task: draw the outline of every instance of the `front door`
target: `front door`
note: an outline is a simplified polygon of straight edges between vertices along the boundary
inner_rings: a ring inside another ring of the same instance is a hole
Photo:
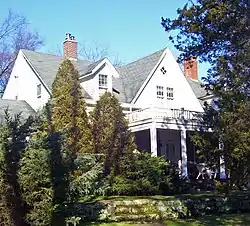
[[[178,157],[176,151],[175,144],[173,143],[166,143],[168,144],[163,144],[161,147],[161,156],[165,156],[163,157],[171,162],[176,163],[178,162]]]

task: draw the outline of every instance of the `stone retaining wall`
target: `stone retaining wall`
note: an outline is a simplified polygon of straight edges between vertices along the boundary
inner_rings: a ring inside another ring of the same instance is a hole
[[[174,198],[158,199],[150,198],[119,201],[121,200],[107,200],[97,201],[90,203],[79,204],[76,211],[77,215],[85,221],[117,221],[115,222],[124,221],[149,221],[195,217],[210,214],[222,214],[244,212],[250,212],[250,195],[236,195],[234,196],[227,196],[194,197]]]

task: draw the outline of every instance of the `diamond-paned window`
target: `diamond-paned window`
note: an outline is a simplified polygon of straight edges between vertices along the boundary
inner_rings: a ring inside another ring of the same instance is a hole
[[[165,75],[167,71],[164,66],[161,68],[161,72],[164,74],[162,75]]]

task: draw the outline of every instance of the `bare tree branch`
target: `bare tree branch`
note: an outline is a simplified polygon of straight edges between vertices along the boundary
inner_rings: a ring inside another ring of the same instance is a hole
[[[37,32],[29,30],[29,24],[25,16],[20,15],[9,10],[8,14],[1,24],[0,27],[0,92],[3,93],[7,84],[10,75],[17,55],[20,49],[24,49],[35,50],[39,48],[43,45],[43,41]]]
[[[108,47],[107,46],[103,46],[97,42],[93,42],[93,44],[87,44],[86,42],[82,42],[77,45],[79,45],[78,52],[79,59],[88,60],[86,61],[94,62],[102,59],[106,57],[110,60],[112,64],[116,67],[122,66],[125,63],[119,58],[118,54],[111,54]],[[62,48],[58,45],[56,47],[48,51],[50,54],[54,54],[60,56],[64,55],[63,54]]]
[[[125,64],[124,61],[123,61],[119,58],[118,54],[116,54],[111,61],[112,61],[112,63],[115,67],[119,67]]]
[[[97,42],[95,42],[91,45],[87,45],[86,42],[84,42],[79,45],[79,54],[80,58],[90,61],[97,61],[106,57],[109,58],[109,59],[115,67],[121,66],[123,63],[120,59],[118,55],[119,54],[111,54],[108,47],[107,46],[103,46]]]
[[[63,51],[61,47],[61,45],[56,45],[56,47],[54,48],[49,49],[48,52],[50,54],[56,55],[59,56],[63,56]]]
[[[103,58],[108,56],[108,48],[106,47],[101,46],[98,42],[94,42],[94,46],[93,44],[91,48],[90,45],[87,45],[86,42],[81,43],[83,44],[79,44],[79,56],[84,59],[86,60],[93,61],[97,61]]]

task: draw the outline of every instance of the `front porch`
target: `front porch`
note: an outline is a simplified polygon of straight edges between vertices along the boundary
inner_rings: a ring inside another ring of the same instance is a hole
[[[190,135],[192,134],[192,131],[186,131],[166,129],[159,128],[155,128],[155,132],[149,129],[147,129],[140,131],[134,132],[137,146],[140,151],[145,151],[152,154],[154,156],[163,156],[167,160],[178,167],[182,176],[190,178],[189,177],[196,174],[198,175],[198,172],[194,172],[196,168],[192,167],[192,162],[198,162],[197,154],[196,156],[195,152],[195,148],[190,139]]]
[[[199,119],[202,113],[203,112],[195,112],[182,109],[164,109],[148,108],[132,112],[128,115],[130,128],[135,135],[136,142],[139,150],[148,152],[155,156],[162,156],[179,168],[181,176],[186,178],[195,179],[198,175],[203,177],[203,175],[199,175],[200,169],[198,165],[199,161],[199,157],[196,153],[196,149],[191,140],[191,137],[195,130],[199,130],[201,127],[201,122]]]

